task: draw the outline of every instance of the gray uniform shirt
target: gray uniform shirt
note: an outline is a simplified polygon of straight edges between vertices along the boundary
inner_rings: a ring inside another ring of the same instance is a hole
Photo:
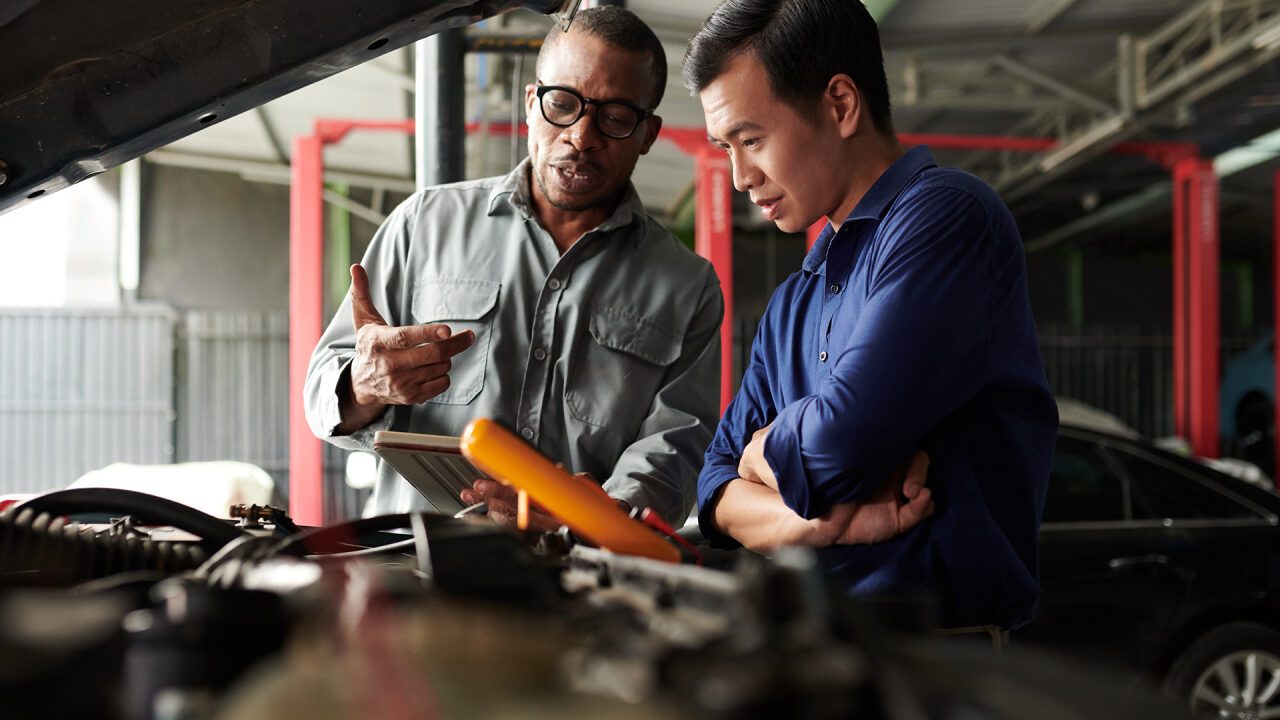
[[[312,355],[306,383],[305,412],[314,434],[346,450],[370,449],[375,431],[387,429],[458,436],[472,418],[494,417],[572,471],[592,473],[610,495],[637,507],[650,507],[672,523],[682,523],[693,504],[695,482],[718,416],[720,351],[719,330],[724,309],[719,282],[709,263],[694,254],[647,214],[631,185],[615,213],[561,255],[551,236],[538,224],[529,200],[529,164],[527,160],[507,176],[441,186],[420,191],[396,209],[377,232],[362,262],[369,276],[371,299],[390,325],[445,323],[455,332],[474,330],[476,344],[453,358],[450,389],[422,405],[390,407],[380,419],[347,437],[334,434],[340,422],[338,394],[355,350],[349,293]],[[368,515],[431,509],[427,500],[381,461]]]

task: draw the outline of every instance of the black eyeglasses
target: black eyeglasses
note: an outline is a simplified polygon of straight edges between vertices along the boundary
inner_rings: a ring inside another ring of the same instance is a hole
[[[585,113],[588,105],[596,105],[595,122],[600,133],[611,139],[625,139],[633,135],[641,123],[654,113],[651,109],[645,109],[621,100],[602,101],[584,97],[573,89],[560,86],[546,86],[539,83],[536,92],[543,117],[551,124],[560,127],[573,126]]]

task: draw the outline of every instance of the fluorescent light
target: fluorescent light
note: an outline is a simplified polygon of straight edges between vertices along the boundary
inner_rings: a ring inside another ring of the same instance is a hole
[[[1280,128],[1253,139],[1245,144],[1216,156],[1213,161],[1216,174],[1220,177],[1225,177],[1266,162],[1280,156]]]
[[[1269,28],[1257,34],[1251,42],[1251,46],[1256,50],[1270,50],[1280,46],[1280,23],[1276,23]]]

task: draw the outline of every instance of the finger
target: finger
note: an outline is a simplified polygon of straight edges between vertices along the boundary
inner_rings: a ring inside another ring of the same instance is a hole
[[[351,288],[353,323],[356,331],[367,325],[388,325],[374,305],[369,292],[369,283],[367,273],[359,263],[351,265],[350,271],[352,282]]]
[[[430,362],[439,362],[447,360],[471,347],[475,343],[476,335],[470,329],[457,334],[452,334],[436,340],[422,349],[430,354],[434,351],[435,357],[430,359]]]
[[[424,403],[446,392],[451,387],[451,379],[447,374],[436,378],[413,384],[406,383],[404,389],[399,393],[396,404],[407,405],[414,405]]]
[[[918,452],[913,456],[908,468],[906,477],[903,483],[903,494],[909,499],[914,499],[926,485],[930,460],[928,455],[923,452]]]
[[[373,345],[382,349],[391,350],[406,350],[431,347],[431,344],[442,340],[442,333],[447,338],[448,327],[438,324],[424,324],[381,328],[372,341]]]
[[[433,341],[403,350],[392,351],[397,355],[396,362],[401,363],[405,366],[423,366],[451,362],[451,358],[466,348],[469,344],[455,352],[451,352],[456,344],[451,337],[444,340]],[[467,339],[467,334],[473,342],[474,334],[469,332],[458,336],[464,343]]]
[[[413,394],[423,385],[438,379],[447,377],[451,369],[451,363],[439,363],[422,366],[402,366],[399,360],[388,360],[383,371],[389,376],[388,383],[392,391],[407,394]]]
[[[514,528],[516,524],[516,518],[514,512],[514,508],[508,510],[504,508],[495,508],[491,505],[488,510],[487,517],[495,523],[501,526]]]
[[[899,507],[899,521],[901,531],[906,531],[914,527],[933,514],[934,510],[934,505],[931,498],[931,491],[926,488],[921,490],[917,497],[907,504]]]
[[[510,503],[514,507],[516,496],[516,491],[511,487],[491,479],[481,478],[476,480],[473,486],[473,490],[483,496],[482,499],[488,502],[494,501]]]

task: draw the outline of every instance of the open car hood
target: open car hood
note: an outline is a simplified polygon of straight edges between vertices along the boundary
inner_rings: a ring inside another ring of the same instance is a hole
[[[570,17],[579,0],[204,0],[8,0],[0,4],[0,47],[5,49],[4,69],[0,73],[0,213],[80,181],[299,88],[443,30],[466,25],[518,8]]]

